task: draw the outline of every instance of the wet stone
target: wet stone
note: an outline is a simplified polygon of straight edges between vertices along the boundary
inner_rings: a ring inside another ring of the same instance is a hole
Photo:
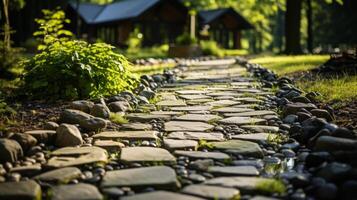
[[[170,189],[177,188],[178,186],[176,175],[175,171],[171,168],[166,166],[155,166],[153,167],[146,167],[130,169],[125,169],[113,171],[109,171],[105,174],[101,183],[101,187],[122,187],[126,186],[131,187],[143,187],[148,186],[158,188],[165,188]]]
[[[196,149],[198,145],[198,142],[194,140],[182,140],[168,139],[164,139],[163,142],[164,142],[164,146],[169,149],[173,150],[178,149]]]
[[[89,200],[87,199],[94,200],[102,200],[103,198],[102,194],[101,194],[95,186],[88,184],[81,183],[77,184],[63,185],[53,187],[51,192],[52,194],[52,200],[70,200],[74,199],[79,200]]]
[[[177,193],[165,191],[156,191],[154,192],[150,192],[139,194],[134,195],[121,198],[123,200],[204,200],[201,198],[184,194]]]
[[[164,125],[164,130],[168,132],[181,131],[197,131],[199,132],[209,130],[213,128],[214,126],[211,125],[206,123],[200,122],[194,122],[188,121],[190,122],[182,121],[169,121],[171,122],[166,122]]]
[[[107,161],[107,151],[101,148],[92,146],[93,147],[67,147],[56,150],[51,153],[51,157],[48,161],[46,166],[56,168],[61,167],[65,167],[81,165],[93,163],[106,163]]]
[[[172,139],[191,140],[197,140],[214,141],[220,141],[224,140],[224,136],[222,133],[214,132],[172,132],[166,137]]]
[[[128,140],[156,140],[157,138],[157,132],[155,131],[105,131],[107,132],[102,132],[93,136],[94,139],[111,140],[123,139]]]
[[[221,119],[221,117],[216,115],[204,114],[188,114],[184,115],[174,118],[175,120],[186,121],[192,121],[209,122],[216,121]]]
[[[215,149],[227,151],[228,152],[237,154],[250,157],[261,158],[263,157],[263,152],[261,148],[260,148],[258,144],[252,142],[239,140],[229,140],[231,141],[216,142],[212,142],[210,143]]]
[[[40,185],[38,185],[35,181],[29,180],[31,181],[12,182],[0,183],[0,199],[9,200],[34,200],[41,199],[42,194]]]
[[[194,159],[205,159],[222,160],[226,160],[231,158],[227,155],[227,154],[219,152],[211,152],[193,151],[185,151],[177,150],[173,153],[176,155],[181,156],[185,156]]]
[[[64,183],[67,183],[74,179],[78,178],[80,177],[82,173],[81,172],[78,168],[74,167],[65,167],[67,168],[54,169],[56,170],[49,171],[34,177],[33,179],[38,180],[44,182]]]
[[[151,130],[152,129],[152,125],[150,124],[144,123],[140,123],[139,122],[135,123],[123,124],[121,127],[122,130],[126,130],[139,131]]]
[[[255,118],[247,117],[230,117],[218,121],[218,122],[223,124],[238,125],[248,125],[261,124],[265,124],[266,122],[266,120],[264,119]]]
[[[153,120],[162,120],[166,121],[170,120],[171,117],[169,115],[165,115],[161,114],[162,115],[155,114],[137,113],[130,113],[124,116],[130,121],[135,122],[149,122]]]
[[[161,148],[147,147],[129,147],[127,148],[123,148],[120,156],[120,160],[124,162],[158,162],[171,163],[175,163],[177,159],[166,150]]]
[[[226,200],[233,199],[239,197],[240,192],[236,189],[232,188],[228,188],[216,186],[203,185],[199,184],[201,185],[191,185],[184,188],[183,188],[182,192],[188,194],[197,196],[208,199],[217,199]]]
[[[185,101],[179,100],[164,100],[166,101],[161,101],[155,104],[158,106],[167,107],[175,107],[184,106],[186,105]]]
[[[256,167],[252,166],[227,166],[223,167],[217,166],[213,166],[208,168],[208,172],[218,176],[258,176],[259,174],[259,172]]]

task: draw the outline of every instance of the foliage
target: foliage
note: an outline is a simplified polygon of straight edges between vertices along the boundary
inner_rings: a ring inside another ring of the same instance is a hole
[[[143,38],[143,35],[138,28],[135,28],[133,32],[130,33],[129,38],[127,44],[128,42],[128,52],[133,53],[138,52],[140,50]]]
[[[317,67],[321,64],[322,64],[329,59],[329,55],[302,55],[298,56],[272,56],[260,57],[250,60],[250,62],[255,63],[261,64],[262,66],[272,70],[279,75],[282,75],[296,72],[309,70]]]
[[[160,73],[162,73],[164,70],[173,68],[174,66],[175,68],[175,63],[168,63],[166,64],[160,64],[144,66],[133,66],[132,72],[137,74],[139,75],[143,75],[145,74],[150,75]]]
[[[113,123],[120,124],[124,124],[128,123],[128,120],[122,115],[118,113],[110,113],[110,118],[109,118]]]
[[[139,51],[128,51],[130,50],[122,51],[124,50],[118,52],[125,54],[130,60],[149,58],[163,58],[167,57],[169,46],[168,44],[162,44],[164,45],[141,48],[137,50]]]
[[[272,194],[276,193],[280,195],[282,195],[286,193],[286,187],[282,181],[274,179],[268,179],[260,182],[256,185],[256,189],[261,192],[267,194]]]
[[[176,38],[176,44],[179,45],[192,45],[197,44],[197,39],[195,38],[193,38],[189,35],[191,34],[185,33],[181,35]]]
[[[19,63],[22,59],[23,58],[21,52],[22,54],[23,50],[22,48],[13,48],[15,47],[7,48],[2,40],[1,42],[0,40],[0,78],[9,79],[13,79],[16,74],[15,74],[11,71],[13,68],[17,68],[19,65]]]
[[[28,72],[25,75],[25,83],[24,88],[28,95],[35,98],[56,99],[93,98],[115,94],[123,90],[135,87],[136,80],[129,70],[130,64],[124,56],[114,52],[114,47],[104,43],[87,44],[87,42],[69,39],[70,34],[66,30],[62,30],[65,19],[62,11],[45,11],[45,18],[36,22],[41,22],[40,27],[40,31],[35,34],[43,37],[42,43],[41,52],[33,57],[25,61],[23,64]],[[53,30],[59,31],[56,34]]]
[[[220,57],[223,57],[224,55],[222,50],[217,43],[217,42],[210,40],[208,41],[200,41],[200,46],[204,55],[212,55]]]

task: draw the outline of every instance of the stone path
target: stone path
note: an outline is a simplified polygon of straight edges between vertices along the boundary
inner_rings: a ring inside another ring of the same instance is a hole
[[[310,150],[302,148],[298,158],[296,153],[300,145],[296,140],[284,140],[291,125],[279,119],[276,100],[272,92],[257,80],[247,75],[246,69],[239,65],[235,64],[235,60],[207,61],[189,67],[178,74],[181,79],[174,83],[166,83],[157,90],[155,103],[133,106],[132,111],[124,115],[130,122],[121,126],[112,126],[106,121],[94,120],[106,125],[96,131],[88,131],[88,126],[80,125],[94,117],[87,113],[92,102],[76,102],[76,110],[66,110],[61,117],[65,123],[79,124],[79,131],[75,126],[68,130],[64,130],[61,146],[53,147],[58,136],[58,129],[29,131],[22,135],[19,144],[7,139],[1,139],[0,151],[4,154],[1,159],[5,164],[0,166],[0,183],[0,195],[0,199],[37,199],[41,196],[47,199],[101,199],[158,200],[240,199],[306,199],[305,188],[309,183],[309,175],[304,174],[303,161]],[[341,150],[341,145],[348,150],[357,150],[355,140],[347,139],[336,140],[330,136],[324,136],[313,142],[319,143],[315,148],[319,150]],[[351,167],[337,163],[321,172],[321,177],[327,177],[331,180],[346,173]],[[317,108],[312,104],[297,103],[287,107],[284,111],[286,117],[303,109],[311,110]],[[327,194],[336,195],[334,185],[326,185],[318,195],[331,199]],[[315,154],[314,165],[329,156],[325,154]],[[25,152],[28,157],[23,161],[19,161],[13,166],[8,161],[16,162]],[[126,95],[114,98],[121,101],[132,96]],[[78,145],[71,143],[72,137],[81,141]],[[38,143],[42,143],[42,147],[30,143],[32,138]],[[321,178],[315,180],[317,184],[326,180]],[[31,151],[21,152],[26,145]],[[291,119],[295,120],[305,115],[301,114]],[[45,149],[49,152],[45,156],[41,149]],[[90,124],[94,127],[99,124]]]

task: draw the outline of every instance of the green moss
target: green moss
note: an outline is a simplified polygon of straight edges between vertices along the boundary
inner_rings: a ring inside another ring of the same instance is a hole
[[[259,182],[256,186],[256,190],[265,194],[272,194],[276,193],[280,195],[282,195],[286,193],[286,187],[284,183],[280,180],[274,179],[269,179]]]
[[[125,116],[122,115],[117,113],[111,113],[110,115],[110,119],[113,123],[120,124],[124,124],[128,123],[128,121],[125,117]]]
[[[207,149],[211,150],[214,149],[214,148],[213,144],[210,143],[205,140],[199,140],[198,149]]]

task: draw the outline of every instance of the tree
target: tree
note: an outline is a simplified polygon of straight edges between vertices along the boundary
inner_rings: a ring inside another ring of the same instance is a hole
[[[302,0],[286,0],[286,4],[285,23],[285,53],[290,54],[298,54],[302,53],[300,38],[301,39],[300,29],[301,23],[301,18]]]

